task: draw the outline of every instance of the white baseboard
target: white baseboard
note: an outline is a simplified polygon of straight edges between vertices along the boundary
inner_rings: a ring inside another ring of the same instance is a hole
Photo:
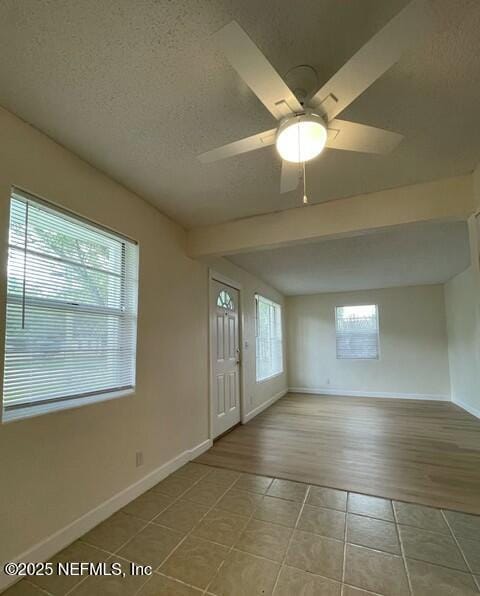
[[[191,449],[185,451],[148,474],[138,481],[124,489],[74,521],[16,557],[11,559],[16,562],[25,562],[29,561],[36,562],[46,561],[117,511],[149,489],[189,461],[196,458],[212,446],[212,440],[208,439]],[[16,582],[19,578],[6,576],[1,569],[0,574],[0,593],[10,585]]]
[[[279,399],[288,393],[288,389],[284,389],[276,394],[260,405],[242,417],[242,423],[246,423],[252,419],[270,406]]]
[[[331,395],[336,396],[359,397],[397,398],[406,399],[425,400],[450,401],[450,396],[441,394],[421,394],[411,393],[389,392],[355,391],[350,390],[334,389],[327,387],[310,388],[300,387],[291,387],[288,392],[295,393],[300,393],[320,395]]]
[[[478,408],[473,407],[466,403],[460,400],[454,398],[452,401],[453,403],[469,413],[476,417],[480,419],[480,409]]]

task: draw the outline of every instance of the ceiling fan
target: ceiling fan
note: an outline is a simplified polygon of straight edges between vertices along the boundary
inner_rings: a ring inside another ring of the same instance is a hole
[[[282,161],[280,193],[291,191],[297,188],[305,163],[319,155],[324,148],[379,154],[386,154],[393,150],[403,138],[400,134],[353,122],[335,118],[385,72],[398,61],[403,52],[417,43],[428,30],[431,20],[428,0],[413,0],[378,32],[328,81],[318,88],[316,71],[308,66],[298,66],[286,74],[286,83],[237,22],[232,21],[215,34],[216,40],[231,64],[265,106],[280,123],[278,127],[228,144],[199,155],[198,159],[205,164],[275,144]]]

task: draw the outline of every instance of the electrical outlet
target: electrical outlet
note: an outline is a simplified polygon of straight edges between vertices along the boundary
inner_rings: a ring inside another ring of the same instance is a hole
[[[327,378],[326,380],[326,384],[329,385],[330,385],[330,378]]]
[[[141,451],[137,451],[136,454],[136,467],[140,467],[143,465],[144,461],[143,456],[143,452]]]

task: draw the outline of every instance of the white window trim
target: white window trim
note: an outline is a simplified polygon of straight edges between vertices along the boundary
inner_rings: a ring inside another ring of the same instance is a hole
[[[260,385],[267,382],[272,380],[283,375],[284,374],[283,361],[283,357],[282,359],[282,369],[280,372],[276,373],[273,374],[260,380],[258,380],[257,379],[256,384]]]
[[[42,400],[36,403],[26,399],[24,404],[20,401],[6,408],[3,399],[3,393],[0,399],[0,424],[5,424],[19,420],[37,417],[45,414],[74,409],[88,405],[134,395],[136,391],[136,350],[138,327],[137,321],[134,339],[135,345],[133,353],[134,360],[133,377],[133,385],[89,392],[81,394]],[[11,187],[10,203],[14,196],[22,198],[28,203],[38,204],[55,214],[60,214],[84,224],[108,235],[133,244],[139,246],[138,242],[127,236],[57,205],[17,187]],[[123,316],[123,310],[118,308],[100,307],[93,305],[82,305],[81,312],[90,312],[112,316]],[[4,296],[5,300],[3,349],[5,354],[5,342],[7,303],[22,303],[22,298],[8,294],[6,282]],[[30,298],[24,299],[24,304],[41,306],[48,301],[44,298]],[[59,300],[58,305],[64,310],[78,311],[77,305],[71,305]],[[138,280],[135,291],[137,307],[136,317],[138,322],[138,295],[139,285]],[[42,255],[54,260],[69,262],[68,260],[57,259],[54,255]],[[2,361],[1,371],[2,387],[4,379],[5,371]],[[10,217],[7,217],[7,236],[10,230]],[[53,306],[57,301],[48,298],[49,306]],[[26,252],[33,254],[41,254],[27,248]],[[138,253],[137,254],[137,275],[139,270]],[[92,266],[86,266],[92,270],[100,270]],[[111,276],[122,277],[111,271]]]
[[[380,326],[379,313],[379,305],[375,303],[366,302],[359,304],[358,303],[352,304],[342,304],[335,306],[334,310],[335,322],[335,344],[336,360],[340,361],[351,362],[378,362],[381,357]],[[338,356],[337,343],[337,309],[345,307],[365,306],[369,306],[371,305],[375,306],[376,310],[376,318],[377,326],[376,324],[377,346],[377,356],[369,358],[365,357],[353,358],[341,358]]]
[[[89,405],[129,396],[133,396],[136,390],[134,388],[122,390],[92,393],[90,396],[73,396],[66,398],[59,398],[50,402],[44,402],[23,407],[19,406],[2,413],[2,424],[6,424],[20,420],[34,418],[45,415],[68,410],[72,410]]]
[[[265,383],[279,377],[284,374],[284,344],[283,321],[283,308],[281,304],[256,292],[254,296],[255,300],[255,377],[257,385]],[[259,299],[274,306],[279,308],[280,316],[281,342],[281,367],[280,371],[258,380],[257,353],[258,321],[258,305]]]

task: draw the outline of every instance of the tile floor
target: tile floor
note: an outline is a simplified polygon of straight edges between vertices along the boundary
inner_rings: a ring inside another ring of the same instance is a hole
[[[189,463],[132,502],[57,555],[52,561],[83,561],[120,563],[127,572],[126,577],[105,576],[69,577],[61,576],[37,577],[19,582],[4,593],[9,596],[162,596],[198,596],[202,594],[221,596],[318,596],[364,596],[370,594],[389,596],[460,596],[480,593],[480,516],[441,510],[295,482],[250,475],[193,463]],[[130,562],[152,566],[156,572],[150,577],[129,574]]]

